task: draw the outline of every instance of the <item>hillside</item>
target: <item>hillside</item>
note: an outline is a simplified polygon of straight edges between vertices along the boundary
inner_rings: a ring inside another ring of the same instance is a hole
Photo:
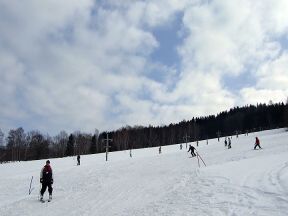
[[[133,151],[133,157],[129,158],[129,151],[113,152],[109,154],[109,161],[105,162],[105,154],[81,156],[81,166],[76,166],[76,159],[71,157],[50,160],[54,173],[54,186],[53,199],[51,203],[42,203],[38,202],[39,182],[39,173],[46,160],[11,163],[0,165],[0,216],[67,215],[132,216],[162,216],[221,215],[288,215],[288,133],[284,129],[270,130],[232,138],[232,149],[225,148],[223,137],[218,143],[217,139],[209,140],[208,146],[205,141],[199,143],[199,148],[192,142],[208,166],[198,167],[197,158],[190,158],[184,143],[182,151],[178,145],[162,146],[162,154],[158,154],[158,148],[140,149]],[[262,150],[253,150],[256,135],[260,138]],[[32,194],[28,195],[30,180],[32,176],[34,177],[32,185]]]

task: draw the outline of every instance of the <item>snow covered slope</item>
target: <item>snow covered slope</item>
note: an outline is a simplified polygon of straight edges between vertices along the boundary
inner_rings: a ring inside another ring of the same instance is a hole
[[[129,158],[129,151],[109,153],[109,161],[105,162],[105,154],[81,156],[81,166],[76,166],[76,158],[50,159],[54,174],[54,186],[53,199],[51,203],[40,203],[38,199],[39,187],[39,173],[46,160],[4,164],[0,165],[0,216],[66,215],[127,216],[162,216],[221,215],[272,215],[283,216],[288,214],[288,133],[283,128],[278,130],[266,131],[232,138],[232,149],[224,148],[224,140],[209,140],[209,145],[204,141],[199,143],[199,148],[192,142],[208,166],[199,168],[197,158],[191,158],[184,145],[181,151],[179,145],[167,146],[162,147],[162,154],[158,155],[158,148],[141,149],[133,151],[133,158]],[[256,134],[260,139],[262,150],[253,150]],[[31,196],[28,194],[30,179],[34,177]]]

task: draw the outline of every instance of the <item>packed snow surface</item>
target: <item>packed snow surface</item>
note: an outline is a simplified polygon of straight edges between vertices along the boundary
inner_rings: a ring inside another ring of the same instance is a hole
[[[284,216],[288,215],[288,135],[284,128],[276,130],[259,132],[232,138],[232,149],[224,148],[224,138],[209,140],[208,146],[206,141],[199,141],[199,147],[194,143],[189,143],[194,145],[207,166],[199,160],[200,168],[196,157],[192,157],[187,151],[185,143],[180,151],[180,145],[163,146],[161,155],[156,148],[133,150],[131,159],[128,151],[109,153],[108,162],[105,161],[105,154],[81,156],[81,165],[77,167],[75,157],[70,157],[50,160],[54,175],[53,201],[42,203],[38,202],[40,185],[39,180],[40,169],[45,165],[45,160],[10,163],[0,165],[0,216],[64,215],[131,216],[176,216],[231,215]],[[256,135],[260,138],[262,150],[253,150]],[[32,194],[28,195],[30,180],[33,175]],[[49,196],[46,190],[45,199]]]

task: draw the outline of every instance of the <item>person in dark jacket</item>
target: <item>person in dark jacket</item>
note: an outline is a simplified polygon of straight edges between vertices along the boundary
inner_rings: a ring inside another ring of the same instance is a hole
[[[77,165],[80,165],[80,155],[77,155]]]
[[[47,187],[48,187],[49,196],[49,200],[53,199],[52,198],[52,194],[53,188],[52,189],[53,179],[53,174],[52,169],[50,165],[50,161],[48,160],[47,159],[46,164],[42,169],[40,175],[40,183],[42,183],[42,187],[40,193],[40,198],[41,202],[43,200],[43,196],[45,192]]]
[[[254,149],[255,151],[257,146],[260,148],[258,149],[262,149],[260,145],[260,141],[258,137],[256,137]]]
[[[195,147],[191,145],[189,145],[188,153],[190,150],[191,152],[192,157],[196,156],[195,151],[194,153]]]
[[[229,136],[228,138],[228,149],[232,148],[231,147],[231,140]]]

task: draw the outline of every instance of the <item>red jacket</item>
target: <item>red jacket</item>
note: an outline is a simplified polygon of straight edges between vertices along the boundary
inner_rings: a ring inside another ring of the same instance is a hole
[[[256,142],[255,143],[256,145],[260,145],[260,142],[257,136],[256,138]]]
[[[42,169],[40,175],[40,182],[42,183],[49,184],[53,184],[53,174],[52,169],[50,165],[45,165]]]

